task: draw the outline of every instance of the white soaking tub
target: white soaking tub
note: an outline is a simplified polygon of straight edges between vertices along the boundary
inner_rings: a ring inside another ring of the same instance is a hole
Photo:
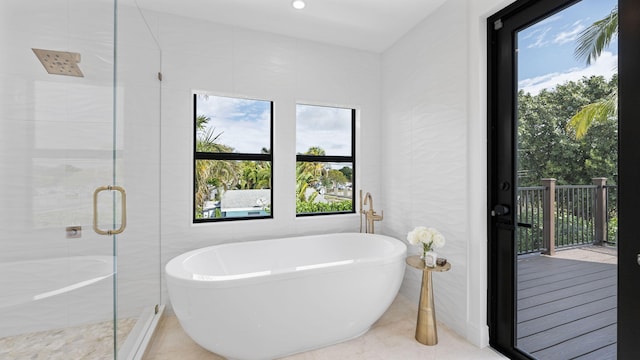
[[[170,300],[176,315],[187,334],[202,347],[227,358],[245,360],[272,359],[337,343],[363,335],[387,309],[397,294],[402,281],[405,267],[406,246],[402,241],[383,235],[353,233],[329,234],[225,244],[194,250],[175,257],[165,267]]]

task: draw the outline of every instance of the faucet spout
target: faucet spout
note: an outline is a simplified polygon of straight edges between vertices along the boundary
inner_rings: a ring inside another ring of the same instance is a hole
[[[373,202],[371,194],[368,191],[365,195],[364,200],[364,205],[369,205],[369,211],[373,211]]]
[[[365,215],[365,221],[366,225],[365,232],[368,233],[374,233],[374,222],[383,220],[383,212],[379,216],[376,212],[373,207],[373,200],[371,195],[368,191],[364,197],[364,201],[362,201],[362,190],[360,193],[361,200],[360,213]],[[366,211],[362,209],[362,205],[369,205],[369,209]]]

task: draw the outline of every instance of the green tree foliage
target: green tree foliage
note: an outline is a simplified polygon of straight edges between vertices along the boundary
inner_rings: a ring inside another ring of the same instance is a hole
[[[351,200],[327,200],[327,202],[321,202],[317,201],[319,195],[318,189],[323,186],[328,187],[334,187],[338,184],[344,184],[350,181],[341,170],[330,169],[327,163],[321,162],[298,162],[296,166],[296,211],[298,214],[305,213],[317,213],[330,212],[351,211],[353,205]],[[325,155],[325,151],[319,147],[311,147],[303,155],[312,155],[321,156]],[[308,191],[308,189],[313,189],[313,191]]]
[[[353,172],[351,168],[346,166],[342,168],[338,171],[342,172],[348,181],[351,181]]]
[[[212,188],[217,187],[226,188],[231,184],[235,183],[237,178],[237,165],[231,161],[221,161],[197,160],[195,166],[195,196],[196,218],[201,217],[204,204],[208,201]],[[203,115],[196,116],[196,151],[201,152],[232,152],[233,148],[219,143],[218,140],[222,132],[215,134],[215,127],[207,130],[206,125],[211,119]]]
[[[327,178],[334,184],[344,184],[348,182],[348,178],[344,175],[344,173],[339,170],[336,170],[332,169],[328,171]]]
[[[300,214],[309,213],[322,213],[331,212],[352,211],[352,200],[346,200],[335,202],[322,203],[316,202],[304,201],[296,200],[296,213]]]
[[[240,174],[239,179],[236,185],[236,189],[269,189],[271,185],[271,166],[270,162],[254,161],[243,161],[240,166]]]
[[[593,123],[590,130],[580,139],[575,138],[575,129],[566,125],[578,109],[607,97],[617,88],[617,75],[608,81],[598,75],[575,82],[568,82],[551,91],[545,89],[535,96],[519,91],[518,98],[518,170],[519,186],[539,186],[541,178],[556,178],[559,184],[591,184],[592,177],[607,177],[609,185],[617,182],[617,119],[609,117],[603,121]]]
[[[204,204],[208,200],[213,189],[220,189],[216,193],[216,200],[220,200],[220,194],[224,191],[231,189],[267,189],[271,187],[271,163],[262,161],[203,160],[197,160],[195,167],[195,197],[196,217],[201,218]],[[229,153],[234,152],[234,148],[223,144],[219,140],[223,132],[216,133],[214,128],[207,129],[210,118],[199,114],[196,118],[196,152],[214,152]],[[260,151],[264,154],[270,153],[269,149],[264,148]]]
[[[618,7],[616,6],[609,15],[595,22],[591,25],[581,32],[577,40],[577,46],[574,52],[575,57],[589,65],[596,60],[618,34]],[[575,137],[580,140],[587,132],[594,123],[599,123],[606,122],[613,118],[617,118],[618,100],[617,86],[607,94],[607,96],[585,105],[580,108],[572,117],[568,126],[575,130]]]

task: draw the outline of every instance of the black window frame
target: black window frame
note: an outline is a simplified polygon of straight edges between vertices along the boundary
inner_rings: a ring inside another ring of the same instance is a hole
[[[274,101],[270,100],[242,97],[210,94],[203,92],[199,93],[193,92],[193,157],[192,172],[193,187],[192,194],[192,223],[210,223],[231,221],[244,220],[251,220],[272,219],[274,206],[273,186],[274,182],[273,149]],[[215,160],[238,161],[262,161],[271,163],[270,209],[269,214],[260,216],[247,216],[212,218],[196,218],[196,188],[197,184],[196,179],[196,165],[198,160]],[[270,117],[269,124],[270,128],[269,139],[269,154],[255,153],[233,153],[199,152],[197,150],[197,101],[197,97],[202,95],[232,98],[247,100],[266,101],[270,102]]]
[[[356,109],[349,107],[330,106],[326,105],[320,105],[309,103],[296,103],[296,106],[301,105],[334,108],[351,110],[351,156],[321,155],[296,154],[296,167],[298,162],[333,163],[351,163],[352,169],[352,177],[351,181],[352,185],[352,194],[351,198],[352,204],[352,211],[317,212],[311,213],[297,213],[296,209],[296,217],[305,217],[330,215],[353,214],[356,212],[356,181],[357,177],[356,170]],[[297,116],[296,118],[296,125],[297,123]]]

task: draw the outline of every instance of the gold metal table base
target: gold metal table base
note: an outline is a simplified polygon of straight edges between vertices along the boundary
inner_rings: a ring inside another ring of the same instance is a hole
[[[441,272],[448,271],[451,267],[450,262],[442,266],[437,266],[433,268],[426,267],[423,260],[418,256],[411,256],[406,259],[406,263],[413,267],[423,271],[421,290],[415,337],[417,341],[425,345],[435,345],[438,343],[437,334],[436,319],[432,279],[432,272]]]

